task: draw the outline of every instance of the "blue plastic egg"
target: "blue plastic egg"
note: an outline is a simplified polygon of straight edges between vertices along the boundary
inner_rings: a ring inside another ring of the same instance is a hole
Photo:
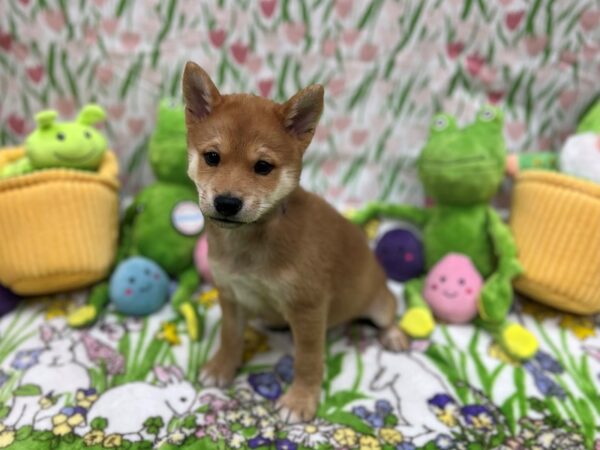
[[[116,310],[127,315],[142,316],[150,314],[161,308],[168,299],[169,281],[167,274],[158,264],[146,258],[140,257],[132,257],[122,262],[118,265],[110,279],[109,291],[111,300]]]

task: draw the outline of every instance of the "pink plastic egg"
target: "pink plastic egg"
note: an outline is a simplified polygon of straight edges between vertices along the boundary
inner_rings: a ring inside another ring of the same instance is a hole
[[[213,281],[212,276],[209,265],[208,256],[208,243],[206,235],[202,235],[197,242],[194,253],[194,261],[197,269],[199,273],[202,277],[204,282],[212,283]]]
[[[469,258],[461,254],[451,253],[439,261],[431,270],[426,278],[423,293],[425,299],[431,308],[434,316],[448,323],[467,323],[474,319],[478,312],[478,298],[483,285],[483,279]]]

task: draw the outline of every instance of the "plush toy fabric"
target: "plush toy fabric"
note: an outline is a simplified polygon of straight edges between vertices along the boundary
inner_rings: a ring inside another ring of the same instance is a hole
[[[483,324],[511,356],[522,359],[531,357],[537,349],[537,341],[531,333],[520,325],[507,322],[507,317],[513,298],[511,280],[522,271],[516,255],[516,247],[510,232],[497,213],[488,203],[495,194],[503,178],[506,154],[503,136],[503,119],[501,110],[488,106],[479,111],[476,122],[465,128],[459,130],[453,117],[443,114],[434,117],[429,138],[418,159],[419,175],[427,194],[435,202],[433,207],[426,209],[405,205],[398,205],[373,202],[353,216],[355,223],[364,224],[378,215],[408,220],[422,228],[426,270],[430,270],[449,253],[458,253],[468,256],[485,280],[478,302],[479,315]],[[400,324],[409,335],[419,338],[428,336],[434,329],[434,320],[430,309],[423,297],[424,280],[420,278],[405,284],[405,296],[408,308]]]
[[[58,113],[52,110],[42,111],[35,116],[37,127],[27,138],[25,142],[26,156],[4,167],[0,173],[0,177],[4,178],[29,173],[35,170],[54,168],[68,168],[82,170],[97,170],[102,160],[107,147],[107,142],[105,138],[93,125],[105,119],[105,111],[97,105],[90,104],[84,107],[75,121],[59,123],[55,121]]]
[[[117,311],[129,315],[142,316],[150,314],[161,308],[168,299],[169,283],[168,276],[160,266],[147,258],[139,257],[132,257],[121,262],[111,276],[109,290],[111,300]]]
[[[0,285],[0,317],[6,314],[15,309],[19,302],[19,298],[14,293],[4,286]]]
[[[424,257],[422,244],[412,231],[405,229],[397,228],[387,231],[378,241],[375,248],[375,253],[379,261],[383,266],[388,278],[398,281],[403,282],[422,275],[424,271]]]
[[[183,121],[181,108],[175,100],[163,99],[159,104],[155,130],[152,135],[149,150],[149,161],[153,172],[158,180],[187,186],[196,189],[193,183],[187,175],[187,167],[188,163],[187,154],[185,119]],[[186,149],[185,159],[181,152]]]
[[[178,280],[178,286],[171,298],[171,303],[176,313],[184,318],[191,338],[195,340],[199,338],[198,319],[192,296],[198,286],[200,279],[193,260],[196,243],[203,229],[204,221],[197,204],[197,194],[187,176],[187,146],[185,133],[179,124],[184,122],[184,112],[182,106],[173,106],[170,102],[164,101],[160,103],[155,132],[151,140],[149,149],[151,165],[155,170],[157,181],[142,190],[127,209],[122,221],[120,241],[117,262],[132,256],[142,256],[155,262],[171,277]],[[109,291],[105,283],[95,288],[90,297],[89,304],[79,309],[69,316],[69,323],[73,326],[83,326],[92,323],[109,300]]]
[[[600,133],[600,100],[594,103],[588,111],[586,111],[579,123],[576,132],[577,134],[590,132],[595,133]]]
[[[207,238],[203,234],[197,242],[194,254],[194,259],[196,267],[199,273],[206,282],[212,283],[213,279],[211,270],[209,265],[208,256],[208,243]]]
[[[588,132],[583,133],[570,136],[566,141],[560,153],[560,170],[565,174],[599,183],[600,183],[600,133]]]
[[[467,256],[454,253],[450,253],[433,266],[425,280],[423,292],[423,297],[427,302],[436,318],[440,319],[448,323],[468,323],[476,317],[478,312],[478,299],[483,283],[483,279],[471,261]]]
[[[558,157],[556,153],[548,151],[546,152],[535,152],[512,154],[507,156],[506,161],[506,173],[511,177],[515,177],[520,171],[533,169],[540,170],[549,170],[554,171],[558,170]]]

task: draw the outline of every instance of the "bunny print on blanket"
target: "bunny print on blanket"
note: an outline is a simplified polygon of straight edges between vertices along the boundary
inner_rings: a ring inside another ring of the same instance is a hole
[[[50,428],[49,418],[59,410],[64,403],[64,395],[74,395],[78,389],[86,389],[90,387],[91,383],[87,368],[77,359],[74,349],[77,342],[70,329],[67,328],[60,330],[46,323],[40,326],[40,337],[44,345],[43,350],[36,352],[37,360],[33,359],[30,363],[23,367],[24,372],[19,382],[11,407],[10,413],[3,421],[5,425],[16,427],[20,425],[35,425],[39,428]],[[52,407],[45,409],[40,409],[40,399],[45,396],[51,396],[57,401]]]
[[[173,416],[181,417],[190,411],[197,397],[197,393],[191,383],[185,380],[182,370],[175,366],[164,367],[158,366],[153,369],[159,385],[155,385],[145,382],[134,382],[115,387],[107,391],[96,401],[88,412],[87,420],[89,424],[97,417],[105,418],[114,416],[114,411],[119,411],[119,421],[109,421],[107,427],[104,431],[107,434],[118,433],[133,441],[143,438],[144,421],[151,417],[160,417],[164,425],[168,424]],[[144,406],[140,408],[142,401]]]

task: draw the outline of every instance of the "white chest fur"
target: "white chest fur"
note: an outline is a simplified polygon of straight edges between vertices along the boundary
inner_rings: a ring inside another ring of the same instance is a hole
[[[217,263],[212,266],[213,274],[219,285],[226,287],[230,290],[233,295],[236,302],[244,307],[247,311],[259,316],[263,314],[271,315],[275,313],[280,316],[283,315],[283,307],[290,295],[290,284],[281,277],[271,276],[246,270],[241,272],[234,272]]]

